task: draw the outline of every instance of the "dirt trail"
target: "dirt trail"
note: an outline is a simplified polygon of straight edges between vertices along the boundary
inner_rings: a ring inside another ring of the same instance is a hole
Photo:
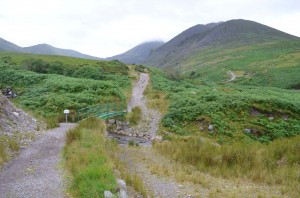
[[[14,159],[4,166],[3,170],[0,173],[0,197],[16,197],[20,198],[31,197],[45,197],[43,198],[52,197],[64,197],[66,187],[63,181],[64,172],[60,167],[59,169],[60,154],[65,142],[65,133],[71,128],[75,127],[76,124],[65,123],[61,124],[59,128],[53,129],[39,136],[38,139],[23,150],[21,150],[19,155]]]
[[[126,146],[122,146],[119,155],[120,159],[126,164],[132,174],[133,173],[138,174],[143,181],[150,194],[153,194],[154,197],[188,197],[190,192],[194,192],[196,190],[190,185],[183,185],[177,182],[174,178],[166,177],[159,177],[150,171],[148,165],[144,163],[143,158],[148,156],[154,159],[159,163],[162,160],[154,154],[154,150],[150,147],[140,147],[136,149]],[[128,105],[129,112],[133,108],[137,106],[141,108],[143,117],[139,125],[132,129],[142,132],[146,132],[152,136],[150,137],[155,137],[158,129],[158,125],[160,120],[162,116],[159,112],[153,109],[149,109],[146,104],[147,100],[143,94],[144,91],[149,81],[149,74],[141,73],[138,81],[134,85],[132,93],[132,97]]]
[[[160,120],[162,116],[161,116],[160,112],[157,111],[153,109],[149,109],[146,104],[147,100],[143,93],[149,82],[149,75],[145,73],[141,73],[139,79],[134,85],[131,99],[128,104],[128,111],[130,112],[133,108],[139,106],[142,110],[142,120],[138,126],[134,127],[133,131],[134,130],[147,133],[148,134],[152,137],[154,137],[155,136],[158,129],[158,125]]]

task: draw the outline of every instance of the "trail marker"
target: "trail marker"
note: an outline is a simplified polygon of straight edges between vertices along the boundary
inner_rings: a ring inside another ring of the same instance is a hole
[[[64,110],[65,115],[66,113],[66,122],[67,124],[67,119],[68,115],[70,112],[67,108],[66,110]]]

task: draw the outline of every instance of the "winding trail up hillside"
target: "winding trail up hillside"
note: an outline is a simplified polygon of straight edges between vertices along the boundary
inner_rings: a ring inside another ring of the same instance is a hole
[[[19,198],[28,197],[45,197],[43,198],[52,197],[64,197],[65,189],[66,186],[63,181],[64,174],[61,168],[59,168],[60,154],[65,142],[65,135],[68,130],[76,126],[76,124],[64,123],[66,124],[60,124],[60,127],[55,129],[50,130],[39,136],[37,140],[21,151],[19,155],[9,163],[5,165],[2,172],[0,172],[0,197],[21,197]]]
[[[148,108],[146,104],[146,98],[143,94],[143,93],[149,82],[149,75],[145,73],[141,73],[139,79],[135,84],[133,88],[131,100],[129,101],[128,108],[129,112],[135,107],[139,106],[142,110],[142,120],[138,126],[133,129],[141,132],[145,132],[151,136],[151,138],[155,136],[158,129],[158,125],[161,118],[161,114],[157,111],[153,109]]]

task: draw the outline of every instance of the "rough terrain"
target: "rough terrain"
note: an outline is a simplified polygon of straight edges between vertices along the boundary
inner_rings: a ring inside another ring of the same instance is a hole
[[[0,197],[16,197],[20,198],[31,197],[45,197],[43,198],[52,197],[64,197],[66,184],[65,186],[63,179],[64,175],[63,170],[59,167],[60,159],[60,154],[65,142],[65,133],[71,128],[77,126],[74,124],[64,123],[58,128],[50,130],[38,137],[36,141],[32,143],[27,147],[20,151],[20,154],[14,159],[4,166],[3,170],[0,173]]]
[[[34,118],[22,110],[17,108],[5,97],[0,93],[0,136],[7,136],[11,137],[11,136],[19,134],[19,136],[25,136],[30,134],[35,135],[37,134],[45,128],[45,124],[39,122]],[[23,138],[19,138],[25,141],[30,141],[30,139],[26,139],[25,137]]]
[[[138,175],[143,182],[149,196],[167,198],[174,197],[286,197],[280,193],[280,188],[275,186],[271,186],[255,184],[245,179],[232,181],[227,179],[215,177],[199,171],[195,167],[189,166],[184,166],[171,160],[167,159],[158,153],[151,147],[140,146],[138,147],[134,147],[123,144],[120,150],[119,157],[128,169],[130,173]],[[140,124],[133,130],[142,130],[150,133],[153,138],[156,134],[161,114],[154,110],[150,109],[146,106],[146,99],[143,94],[143,92],[148,83],[149,78],[148,74],[142,74],[133,89],[132,99],[129,104],[130,109],[138,105],[143,111],[143,118]],[[136,197],[136,193],[129,193],[129,197]]]
[[[133,129],[134,130],[140,132],[144,132],[153,137],[155,136],[158,129],[158,125],[160,120],[162,116],[161,116],[160,112],[157,111],[153,109],[148,108],[146,104],[146,100],[147,100],[143,93],[148,84],[149,80],[149,75],[145,73],[141,73],[139,79],[135,84],[133,88],[131,100],[129,101],[128,108],[129,112],[135,107],[139,106],[142,110],[142,120],[138,126]]]

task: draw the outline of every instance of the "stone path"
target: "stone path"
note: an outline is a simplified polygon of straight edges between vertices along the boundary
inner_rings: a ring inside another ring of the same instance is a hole
[[[59,167],[60,159],[60,154],[65,142],[65,135],[68,130],[76,126],[76,124],[64,123],[58,128],[50,130],[39,136],[37,140],[24,149],[20,151],[20,154],[14,159],[4,166],[2,171],[0,173],[0,198],[14,197],[21,198],[33,197],[54,198],[65,197],[65,188],[66,186],[63,181],[64,171]]]

